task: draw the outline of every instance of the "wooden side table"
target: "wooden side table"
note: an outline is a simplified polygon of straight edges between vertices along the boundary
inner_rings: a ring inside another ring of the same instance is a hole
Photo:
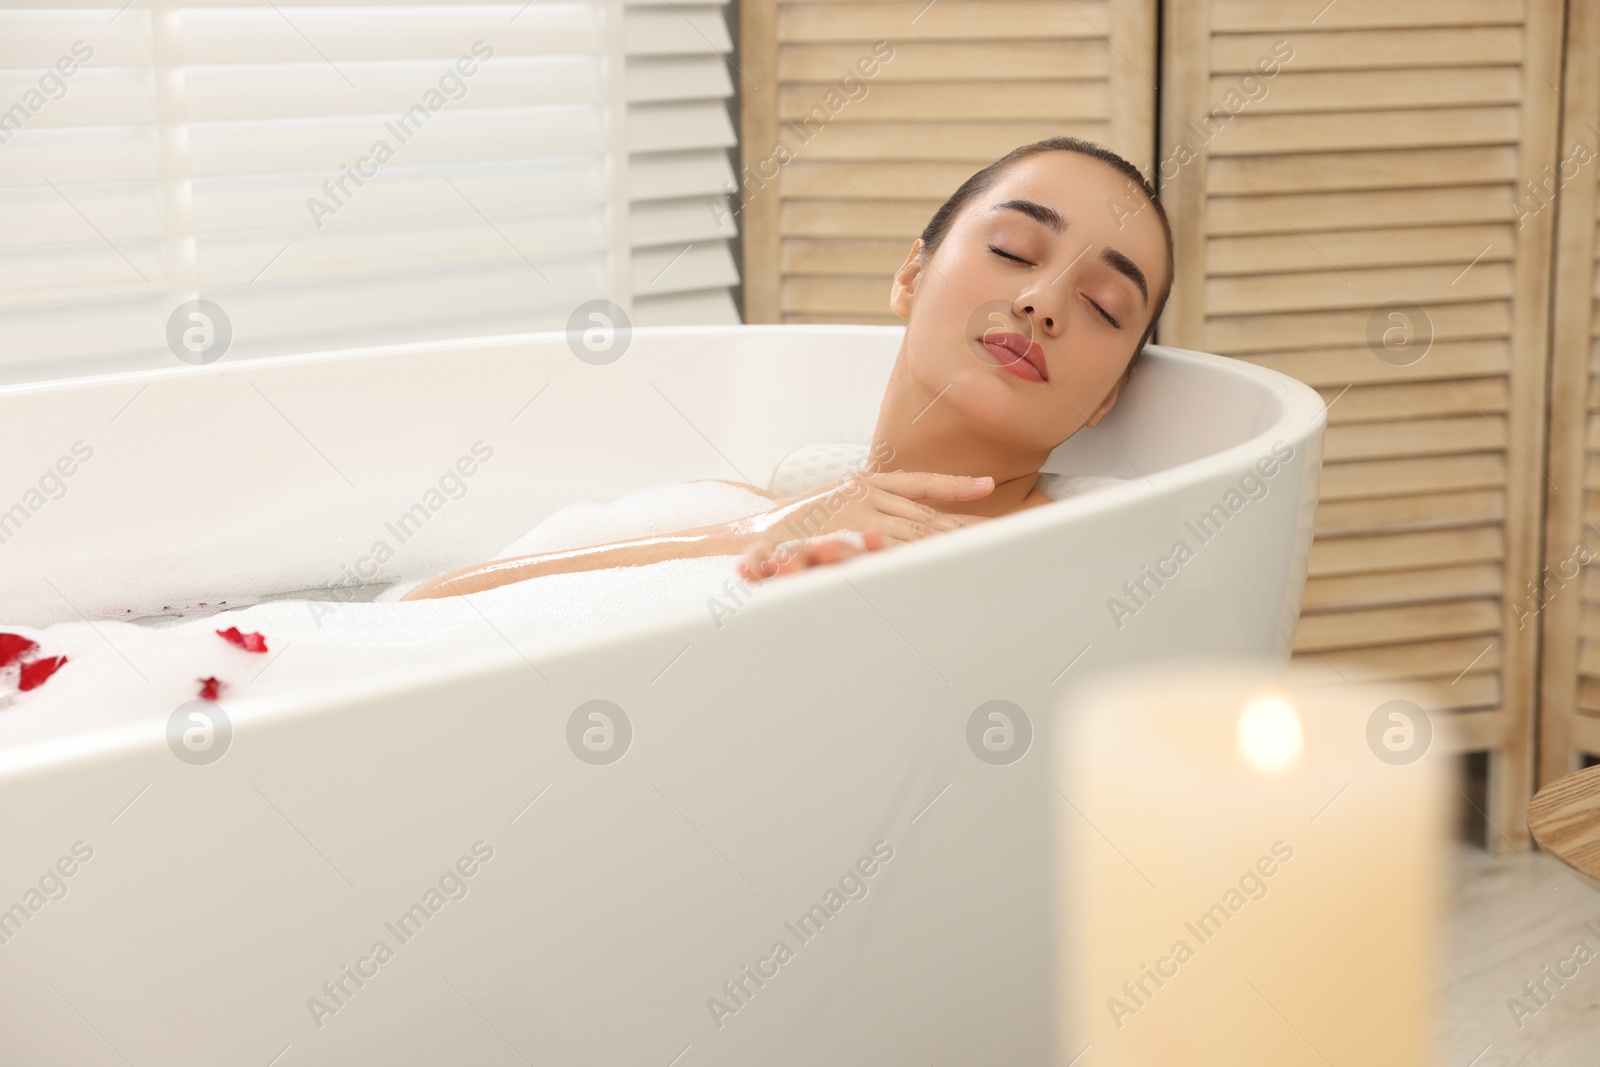
[[[1600,765],[1553,781],[1535,794],[1528,808],[1527,823],[1537,843],[1573,870],[1591,886],[1600,890]]]

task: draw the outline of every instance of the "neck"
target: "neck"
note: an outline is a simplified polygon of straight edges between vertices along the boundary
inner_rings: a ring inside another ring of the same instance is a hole
[[[951,393],[964,387],[959,376],[943,392],[930,390],[909,374],[903,352],[892,370],[873,437],[873,455],[888,454],[882,466],[888,468],[994,478],[995,488],[989,495],[971,501],[927,501],[928,505],[942,512],[994,517],[1016,511],[1034,493],[1039,469],[1050,453],[1025,454],[977,433],[949,400]]]

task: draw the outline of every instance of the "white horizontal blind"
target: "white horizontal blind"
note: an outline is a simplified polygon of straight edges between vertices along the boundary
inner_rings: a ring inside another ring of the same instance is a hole
[[[737,230],[725,196],[733,177],[728,151],[737,142],[727,103],[734,91],[725,56],[733,50],[723,3],[683,3],[672,0],[626,0],[625,43],[627,53],[628,145],[630,152],[630,242],[632,250],[633,322],[638,325],[731,324],[741,321],[730,290],[739,280],[730,243]]]
[[[218,305],[232,329],[231,358],[390,342],[565,327],[575,304],[604,295],[629,306],[627,278],[643,289],[661,246],[702,238],[683,210],[726,180],[731,126],[708,129],[671,109],[721,104],[730,88],[704,76],[731,45],[719,7],[658,9],[681,28],[676,34],[644,28],[637,80],[622,42],[641,37],[632,23],[607,31],[619,3],[263,0],[144,0],[133,5],[0,0],[0,381],[173,364],[166,325],[174,307],[197,296]],[[644,304],[703,321],[729,321],[732,263],[723,239],[718,262],[690,250]],[[610,72],[626,61],[639,86],[639,121],[614,97],[624,82]],[[607,203],[610,189],[633,189],[640,207]],[[629,144],[640,148],[641,175],[630,171]],[[625,137],[607,129],[627,114]]]
[[[0,366],[9,374],[14,367],[60,359],[81,365],[116,348],[154,351],[161,346],[166,294],[163,217],[150,32],[142,11],[115,17],[117,8],[35,4],[0,8]]]

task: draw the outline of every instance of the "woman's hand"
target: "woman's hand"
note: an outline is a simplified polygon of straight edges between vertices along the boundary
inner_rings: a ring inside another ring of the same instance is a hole
[[[755,542],[739,559],[739,574],[752,582],[840,561],[871,551],[916,540],[981,521],[985,517],[946,514],[922,502],[929,500],[967,500],[980,498],[993,490],[993,479],[899,470],[892,472],[851,475],[811,493],[782,501],[777,507],[732,524]]]
[[[870,526],[853,538],[850,532],[837,532],[806,539],[783,542],[776,545],[763,544],[750,548],[739,559],[738,570],[741,577],[752,582],[796,572],[810,568],[840,562],[866,552],[882,549],[886,543],[882,532],[877,526]]]

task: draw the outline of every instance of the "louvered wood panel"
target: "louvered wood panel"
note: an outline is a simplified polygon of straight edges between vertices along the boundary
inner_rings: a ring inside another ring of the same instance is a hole
[[[1600,756],[1600,325],[1597,225],[1600,221],[1600,15],[1593,3],[1574,2],[1569,13],[1560,158],[1551,168],[1559,199],[1551,374],[1545,561],[1538,585],[1542,631],[1540,778],[1544,783],[1578,769],[1585,756]],[[1524,607],[1538,603],[1529,592]]]
[[[745,239],[745,322],[900,323],[887,306],[892,276],[938,205],[972,173],[1020,145],[1057,135],[1075,135],[1107,145],[1149,173],[1152,166],[1155,125],[1155,0],[980,0],[816,2],[812,0],[749,0],[741,6],[743,89],[741,196],[735,200]],[[874,60],[878,41],[892,49],[854,98],[828,109],[827,95],[863,59]],[[780,142],[794,157],[778,165],[768,163]],[[805,122],[820,104],[827,120]]]
[[[1256,0],[1192,0],[1165,6],[1161,155],[1162,196],[1175,223],[1178,275],[1159,335],[1161,341],[1242,358],[1292,375],[1319,389],[1330,406],[1323,483],[1308,583],[1294,637],[1296,660],[1346,677],[1391,679],[1425,685],[1436,711],[1468,726],[1462,744],[1491,746],[1491,819],[1510,843],[1526,840],[1522,814],[1530,794],[1536,635],[1517,600],[1540,567],[1541,471],[1553,210],[1526,212],[1521,224],[1508,204],[1556,155],[1563,0],[1342,0],[1321,9]],[[1417,305],[1409,320],[1432,344],[1394,351],[1381,344],[1390,301]],[[1586,374],[1592,325],[1587,302],[1582,312]],[[1589,446],[1600,450],[1600,418]]]

